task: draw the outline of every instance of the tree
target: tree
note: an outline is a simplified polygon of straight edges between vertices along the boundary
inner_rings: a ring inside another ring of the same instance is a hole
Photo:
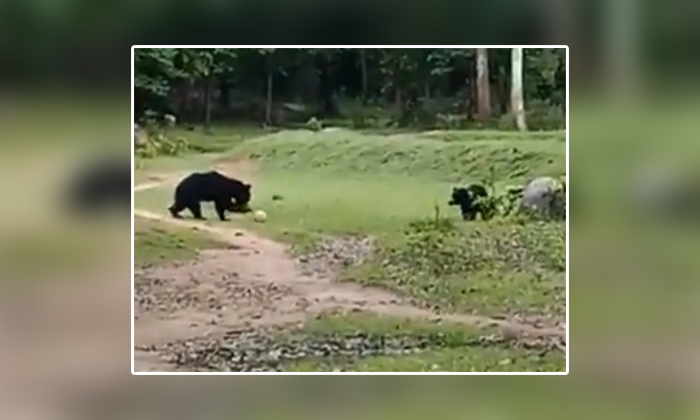
[[[265,59],[266,83],[266,97],[265,120],[265,125],[273,125],[272,111],[273,103],[274,76],[276,72],[283,71],[280,66],[279,59],[279,54],[276,48],[265,48],[257,50]]]
[[[534,127],[556,127],[563,122],[562,112],[566,102],[566,49],[535,48],[526,50],[461,48],[411,49],[361,49],[339,48],[301,49],[296,48],[228,49],[163,48],[159,49],[136,49],[135,54],[135,97],[136,115],[141,118],[147,110],[158,116],[172,112],[182,121],[211,125],[212,120],[225,114],[227,118],[250,118],[260,110],[266,124],[279,124],[274,103],[285,98],[294,98],[307,106],[290,118],[308,119],[318,105],[319,117],[339,116],[339,98],[356,99],[379,106],[394,103],[399,124],[408,126],[419,125],[426,128],[445,118],[470,126],[473,118],[484,122],[508,112],[516,117],[518,129],[526,129],[523,100],[528,100],[528,123]],[[218,91],[221,101],[215,103]],[[227,111],[217,114],[216,109]]]
[[[368,84],[367,61],[367,56],[366,49],[362,48],[360,51],[360,62],[362,82],[361,93],[361,100],[363,104],[367,104],[368,94]]]
[[[134,68],[135,112],[137,119],[143,116],[146,111],[156,111],[162,113],[167,112],[167,96],[173,80],[182,77],[182,73],[175,63],[176,49],[157,49],[145,48],[135,50],[134,59]]]
[[[320,107],[322,111],[322,115],[326,117],[338,117],[340,114],[340,110],[337,93],[338,86],[337,79],[337,67],[336,58],[344,49],[338,49],[323,48],[319,49],[313,49],[309,51],[316,56],[317,68],[319,72],[319,91]]]
[[[482,122],[490,118],[492,114],[491,105],[491,99],[489,73],[488,69],[489,65],[488,58],[488,49],[484,48],[476,48],[476,77],[477,99],[477,109],[478,117]]]
[[[224,73],[233,71],[234,67],[234,60],[237,58],[236,49],[216,48],[214,49],[179,49],[180,55],[180,64],[185,75],[189,78],[189,83],[198,80],[202,80],[204,84],[204,99],[205,103],[204,116],[205,129],[210,131],[211,123],[212,90],[216,78],[221,77]]]
[[[512,48],[512,73],[511,96],[511,111],[515,118],[517,128],[521,131],[527,131],[525,116],[523,92],[523,48]]]

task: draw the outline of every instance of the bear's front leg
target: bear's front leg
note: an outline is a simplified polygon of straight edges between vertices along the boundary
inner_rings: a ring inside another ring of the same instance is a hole
[[[180,208],[175,204],[172,205],[172,206],[168,208],[168,209],[170,213],[173,218],[182,218],[182,216],[178,213],[184,209],[185,208]]]
[[[201,209],[201,204],[199,203],[198,203],[188,206],[188,208],[196,220],[207,220],[202,216]]]
[[[225,216],[225,212],[230,206],[230,204],[223,201],[216,201],[215,204],[215,208],[218,215],[221,221],[227,221],[227,219]]]

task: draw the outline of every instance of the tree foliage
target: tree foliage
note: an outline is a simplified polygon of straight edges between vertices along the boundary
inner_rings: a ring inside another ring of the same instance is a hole
[[[135,92],[137,116],[141,117],[149,110],[161,114],[170,113],[176,115],[179,121],[195,123],[208,122],[210,117],[218,119],[252,118],[270,123],[281,122],[276,113],[283,104],[305,98],[306,117],[329,118],[347,114],[339,104],[351,100],[393,111],[399,123],[408,125],[418,122],[434,123],[437,115],[458,114],[465,121],[477,120],[476,91],[476,50],[472,48],[415,49],[281,48],[239,49],[214,48],[210,49],[171,48],[167,49],[136,49],[135,54]],[[537,113],[541,107],[546,115],[564,115],[566,74],[565,50],[541,48],[525,50],[523,69],[523,85],[526,110]],[[487,59],[490,90],[491,118],[496,121],[510,113],[510,95],[511,69],[509,49],[489,49]],[[434,114],[431,118],[418,118],[427,112]],[[247,114],[239,109],[256,108]]]

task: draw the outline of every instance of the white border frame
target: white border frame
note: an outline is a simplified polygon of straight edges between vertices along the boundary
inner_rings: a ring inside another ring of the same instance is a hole
[[[143,376],[153,375],[176,376],[244,375],[267,376],[307,375],[314,376],[393,375],[405,375],[428,376],[447,375],[484,376],[564,376],[569,374],[570,357],[569,302],[569,210],[569,128],[570,92],[569,46],[565,45],[417,45],[305,45],[278,45],[274,46],[266,45],[133,45],[131,49],[131,168],[132,193],[131,230],[131,368],[132,375]],[[566,372],[135,372],[134,347],[134,205],[134,143],[133,139],[134,105],[134,53],[136,48],[286,48],[412,48],[416,49],[431,48],[564,48],[566,52],[566,178],[567,185],[566,236]]]

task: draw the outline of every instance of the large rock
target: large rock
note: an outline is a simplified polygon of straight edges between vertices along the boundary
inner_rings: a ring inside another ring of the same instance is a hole
[[[559,181],[551,177],[539,177],[528,183],[523,190],[522,195],[522,205],[525,211],[531,212],[551,219],[565,219],[566,215],[566,203],[565,186]]]
[[[137,124],[134,124],[133,127],[134,137],[133,142],[134,140],[134,148],[137,149],[145,147],[148,141],[148,136],[145,130]]]

